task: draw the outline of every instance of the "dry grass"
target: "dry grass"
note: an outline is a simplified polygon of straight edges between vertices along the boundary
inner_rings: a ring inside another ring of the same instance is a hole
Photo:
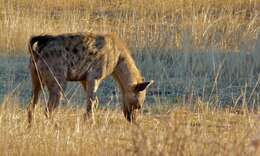
[[[203,51],[207,51],[206,49],[213,47],[223,49],[222,51],[250,51],[255,44],[259,33],[259,28],[260,24],[259,19],[260,0],[219,0],[168,0],[164,1],[158,0],[153,0],[149,1],[143,0],[135,0],[131,1],[123,0],[104,0],[100,1],[90,0],[86,1],[80,0],[71,1],[61,0],[56,1],[44,0],[40,1],[36,0],[12,0],[8,1],[0,0],[0,28],[1,32],[0,41],[0,48],[3,53],[10,53],[14,54],[21,53],[25,53],[26,42],[31,34],[47,33],[75,32],[79,31],[116,32],[128,42],[131,47],[135,49],[149,47],[157,48],[165,50],[186,52]]]
[[[259,130],[259,115],[247,113],[245,110],[243,114],[232,113],[234,112],[230,109],[225,110],[209,108],[203,103],[198,103],[194,108],[182,107],[174,107],[163,112],[161,107],[153,108],[149,108],[146,113],[139,117],[138,125],[130,125],[124,118],[121,111],[117,110],[98,110],[95,116],[95,124],[88,122],[83,122],[82,118],[83,110],[65,107],[59,109],[53,119],[48,121],[44,118],[42,106],[36,109],[36,114],[35,121],[32,127],[28,128],[25,109],[20,108],[15,101],[6,100],[0,107],[0,155],[4,156],[11,155],[29,156],[34,155],[107,155],[176,155],[224,155],[233,156],[257,155],[260,149]],[[160,113],[154,113],[159,110]]]
[[[26,110],[10,95],[0,106],[0,155],[229,155],[257,155],[260,151],[260,140],[259,113],[249,113],[247,105],[258,107],[260,100],[260,60],[260,0],[130,0],[87,0],[58,0],[54,1],[48,0],[0,0],[0,55],[19,56],[27,54],[26,44],[30,35],[44,33],[58,33],[83,31],[106,32],[115,32],[125,40],[135,55],[138,64],[147,79],[154,79],[157,84],[151,90],[155,95],[147,99],[156,103],[154,107],[147,106],[137,125],[131,125],[127,123],[119,109],[101,109],[97,111],[94,124],[82,121],[83,108],[61,107],[52,121],[48,121],[44,118],[42,106],[37,108],[35,122],[31,128],[27,128]],[[0,65],[0,93],[13,92],[28,96],[28,92],[30,80],[26,76],[25,57],[22,61],[6,60]],[[236,106],[225,109],[217,106],[228,105]],[[113,89],[109,88],[103,92],[106,94],[111,93]],[[188,106],[171,106],[172,103],[183,104]],[[245,107],[238,111],[236,105]],[[164,98],[169,105],[164,105]]]
[[[157,81],[157,86],[154,90],[162,96],[170,94],[174,98],[173,101],[179,102],[175,97],[186,99],[186,96],[195,96],[200,98],[205,101],[209,101],[218,104],[224,104],[241,105],[241,103],[255,105],[260,101],[259,89],[260,53],[260,37],[259,33],[260,23],[260,0],[254,0],[148,0],[134,0],[130,1],[126,0],[104,0],[100,1],[90,0],[86,1],[80,0],[70,1],[60,0],[56,1],[46,0],[8,0],[10,1],[0,0],[0,28],[1,32],[0,39],[0,54],[14,56],[26,54],[28,56],[26,44],[30,36],[34,34],[47,33],[58,33],[84,31],[105,32],[116,32],[121,38],[127,42],[130,48],[134,53],[138,64],[147,79],[153,79]],[[13,66],[12,61],[7,66]]]

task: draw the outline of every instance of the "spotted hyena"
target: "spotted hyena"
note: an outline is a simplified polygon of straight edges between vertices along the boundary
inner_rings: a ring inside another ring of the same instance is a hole
[[[144,79],[136,65],[133,58],[123,41],[113,34],[103,34],[105,35],[90,33],[68,33],[70,34],[50,35],[41,35],[31,37],[28,46],[30,54],[31,53],[29,66],[32,79],[32,99],[28,107],[28,116],[29,124],[32,120],[33,112],[36,103],[37,103],[40,91],[46,86],[49,93],[49,97],[45,112],[45,113],[48,118],[56,107],[57,107],[65,89],[67,81],[80,81],[87,94],[86,116],[88,116],[97,102],[96,92],[101,82],[110,75],[117,81],[122,92],[123,106],[123,112],[128,121],[132,121],[135,120],[135,112],[143,106],[146,94],[146,88],[152,83],[144,80]]]

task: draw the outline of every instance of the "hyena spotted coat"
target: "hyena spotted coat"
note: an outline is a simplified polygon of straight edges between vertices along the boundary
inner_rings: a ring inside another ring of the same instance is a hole
[[[54,109],[57,107],[65,89],[67,81],[80,81],[87,94],[86,118],[90,115],[97,101],[96,93],[100,84],[107,76],[112,75],[115,80],[117,81],[122,92],[123,106],[123,111],[127,120],[131,122],[135,120],[136,110],[140,109],[145,101],[146,89],[152,82],[145,82],[130,53],[123,41],[121,41],[115,34],[105,34],[105,35],[90,33],[68,33],[70,34],[50,35],[41,35],[31,37],[28,46],[29,51],[31,55],[29,64],[32,80],[32,99],[28,107],[28,120],[30,124],[32,120],[34,108],[38,100],[39,94],[45,85],[49,93],[49,97],[45,112],[46,116],[50,117]]]

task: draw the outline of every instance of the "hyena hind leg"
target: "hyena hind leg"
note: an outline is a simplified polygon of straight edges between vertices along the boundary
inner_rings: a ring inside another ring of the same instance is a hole
[[[27,108],[28,116],[28,121],[30,125],[33,119],[33,115],[35,107],[36,103],[37,104],[39,98],[40,90],[41,92],[41,87],[40,80],[35,69],[31,69],[32,86],[32,96],[29,104]]]

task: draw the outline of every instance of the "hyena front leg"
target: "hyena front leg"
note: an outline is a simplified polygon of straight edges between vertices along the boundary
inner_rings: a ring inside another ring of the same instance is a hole
[[[102,81],[106,76],[107,75],[106,70],[106,57],[103,57],[99,59],[101,60],[97,60],[97,62],[93,67],[91,71],[92,72],[89,72],[87,77],[86,79],[87,101],[85,119],[90,117],[94,118],[94,109],[97,107],[98,103],[97,91]]]
[[[81,83],[83,87],[84,91],[87,91],[87,82],[88,81],[85,80],[81,81]]]
[[[49,97],[47,105],[45,108],[45,115],[47,118],[51,118],[52,114],[54,110],[59,104],[61,98],[62,98],[66,85],[66,81],[64,80],[58,80],[60,81],[56,81],[51,83],[46,84],[48,88],[49,93]]]
[[[36,103],[37,103],[39,98],[39,94],[42,88],[40,88],[44,85],[42,83],[42,85],[40,84],[41,82],[36,70],[35,67],[34,68],[31,63],[30,67],[31,69],[30,68],[32,83],[32,96],[29,104],[27,108],[28,114],[28,121],[30,125],[33,119],[33,114],[35,107]]]
[[[88,79],[86,88],[87,94],[87,98],[86,102],[87,100],[86,110],[85,119],[86,119],[92,116],[93,118],[94,109],[97,107],[98,103],[98,98],[96,94],[101,81],[102,80],[93,79],[95,80],[89,80]]]

